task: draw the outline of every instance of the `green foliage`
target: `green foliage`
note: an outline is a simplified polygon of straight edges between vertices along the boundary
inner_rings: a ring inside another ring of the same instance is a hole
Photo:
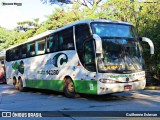
[[[13,31],[10,31],[0,27],[0,50],[7,48],[9,46],[13,45],[15,43],[16,39],[17,39],[15,35],[17,34]]]
[[[153,41],[155,48],[155,53],[149,60],[148,58],[149,54],[148,53],[149,49],[150,48],[145,45],[143,45],[143,47],[144,53],[143,51],[145,62],[146,60],[146,67],[151,70],[150,71],[151,75],[155,77],[153,78],[157,78],[160,79],[160,61],[160,29],[159,30],[160,26],[160,3],[159,5],[158,0],[157,1],[155,0],[154,3],[146,4],[148,3],[142,4],[141,3],[141,8],[142,8],[140,12],[139,13],[139,22],[137,23],[138,25],[138,31],[140,36],[145,36],[149,38]]]
[[[52,14],[49,16],[48,15],[48,19],[44,25],[47,26],[48,30],[54,30],[63,26],[67,24],[75,21],[80,19],[80,12],[75,13],[77,12],[73,11],[75,10],[69,11],[70,10],[66,11],[63,9],[56,9],[56,11]]]
[[[39,34],[48,30],[48,26],[49,25],[45,24],[43,25],[39,28],[37,29],[35,34],[33,35],[35,35]]]

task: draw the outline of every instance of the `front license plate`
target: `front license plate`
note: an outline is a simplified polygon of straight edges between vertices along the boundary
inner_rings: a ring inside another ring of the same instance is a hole
[[[131,90],[132,89],[132,85],[127,85],[123,87],[125,88],[123,89],[127,90]]]

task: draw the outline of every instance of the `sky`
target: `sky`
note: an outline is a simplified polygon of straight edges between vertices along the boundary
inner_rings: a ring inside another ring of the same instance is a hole
[[[41,22],[46,20],[46,16],[51,14],[52,12],[53,14],[54,9],[60,7],[57,5],[52,5],[44,4],[40,1],[42,0],[0,0],[0,26],[7,29],[13,29],[17,26],[17,22],[28,20],[33,20],[35,18],[39,18]],[[13,3],[21,3],[22,5],[23,6],[18,6]],[[14,5],[6,5],[6,3],[12,4]],[[5,6],[4,4],[5,2]]]

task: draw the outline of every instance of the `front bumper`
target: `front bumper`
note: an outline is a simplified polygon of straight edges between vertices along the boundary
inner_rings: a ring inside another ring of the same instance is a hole
[[[146,79],[142,80],[136,82],[124,83],[109,83],[111,84],[106,83],[102,83],[98,81],[98,83],[97,88],[98,86],[97,94],[101,95],[102,94],[106,94],[120,92],[132,90],[135,90],[144,89],[146,84]],[[125,89],[125,86],[131,86],[131,88],[129,89]]]

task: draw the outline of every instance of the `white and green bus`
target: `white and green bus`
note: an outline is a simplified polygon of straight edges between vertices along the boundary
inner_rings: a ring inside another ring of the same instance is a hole
[[[82,20],[67,25],[63,27],[56,30],[47,31],[43,33],[33,37],[29,39],[25,42],[13,47],[6,49],[6,78],[8,84],[13,85],[21,91],[26,87],[32,88],[45,89],[64,92],[66,96],[70,97],[74,97],[76,93],[94,94],[99,95],[120,92],[131,90],[144,89],[146,84],[145,71],[143,70],[142,57],[142,50],[140,45],[140,41],[145,41],[149,43],[150,47],[151,54],[155,53],[154,52],[154,47],[152,41],[149,39],[144,37],[139,39],[132,24],[126,22],[106,20]]]

